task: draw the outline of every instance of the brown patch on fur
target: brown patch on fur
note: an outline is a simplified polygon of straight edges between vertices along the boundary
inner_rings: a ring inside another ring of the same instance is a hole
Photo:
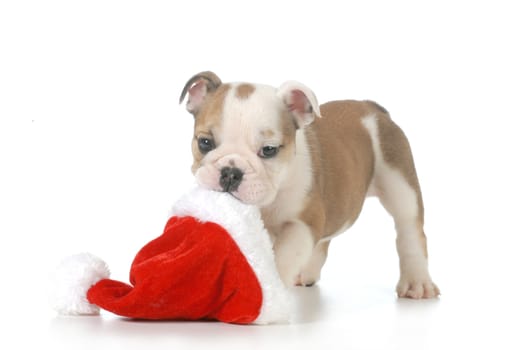
[[[282,133],[281,148],[278,157],[279,161],[288,161],[295,156],[296,150],[296,129],[295,129],[292,115],[286,110],[282,110],[280,120],[280,129]],[[267,130],[265,131],[273,134],[267,138],[273,137],[275,133],[271,130]]]
[[[265,130],[263,130],[260,132],[263,138],[266,139],[272,138],[275,134],[275,132],[273,130],[269,129]]]
[[[255,86],[251,84],[245,83],[243,83],[236,87],[236,89],[235,96],[240,99],[248,99],[252,94],[255,90]]]
[[[215,92],[208,94],[199,112],[195,115],[194,136],[192,144],[192,152],[194,157],[194,161],[192,167],[192,171],[194,174],[200,166],[201,161],[204,156],[199,150],[198,145],[198,137],[205,136],[213,139],[216,144],[219,140],[215,140],[215,135],[219,133],[223,116],[223,112],[224,100],[231,87],[229,84],[224,84],[219,86]]]
[[[313,183],[308,198],[308,202],[300,216],[313,230],[316,240],[335,234],[348,223],[353,223],[359,215],[374,171],[374,157],[370,136],[361,123],[361,118],[368,114],[366,105],[356,101],[335,101],[320,105],[322,119],[317,119],[306,131],[311,156],[313,172]]]
[[[295,144],[296,133],[296,129],[294,125],[294,120],[293,116],[287,111],[285,110],[281,112],[281,114],[280,123],[283,136],[283,145],[291,144]]]

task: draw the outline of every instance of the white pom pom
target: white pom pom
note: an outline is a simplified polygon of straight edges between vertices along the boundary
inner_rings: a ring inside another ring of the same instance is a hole
[[[66,258],[58,265],[56,270],[51,279],[50,293],[51,305],[59,314],[66,315],[95,315],[99,314],[99,307],[89,303],[86,297],[88,289],[99,281],[109,277],[110,273],[107,264],[99,258],[89,253],[80,253]]]

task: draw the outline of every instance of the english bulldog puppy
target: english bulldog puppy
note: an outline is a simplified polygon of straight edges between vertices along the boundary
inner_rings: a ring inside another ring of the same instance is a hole
[[[377,196],[384,207],[393,217],[397,234],[397,249],[400,265],[400,277],[396,290],[399,297],[417,298],[433,298],[439,295],[438,287],[433,283],[428,270],[427,246],[424,231],[424,210],[421,192],[408,139],[382,106],[370,101],[332,101],[320,105],[311,89],[297,81],[287,81],[277,88],[266,85],[241,82],[223,84],[215,73],[207,71],[195,75],[185,84],[180,97],[180,104],[187,98],[186,108],[194,116],[193,159],[192,170],[200,186],[217,191],[227,192],[241,201],[259,207],[265,224],[273,240],[276,263],[283,281],[288,285],[312,285],[319,280],[331,239],[351,227],[359,215],[366,197]]]

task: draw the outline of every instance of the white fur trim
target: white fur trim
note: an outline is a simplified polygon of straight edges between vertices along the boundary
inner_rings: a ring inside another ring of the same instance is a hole
[[[99,258],[89,253],[80,253],[63,259],[52,276],[50,289],[50,299],[52,307],[60,314],[65,315],[95,315],[99,314],[99,307],[88,302],[86,297],[88,289],[93,285],[102,279],[108,278],[110,273],[106,263]]]
[[[276,267],[272,245],[269,235],[264,226],[259,209],[252,205],[244,204],[227,193],[215,192],[200,188],[196,188],[180,198],[171,210],[171,216],[193,216],[204,222],[213,222],[225,228],[237,244],[249,263],[256,275],[262,288],[263,301],[259,316],[253,323],[258,324],[278,323],[289,322],[292,308],[290,292],[284,285],[280,278]]]

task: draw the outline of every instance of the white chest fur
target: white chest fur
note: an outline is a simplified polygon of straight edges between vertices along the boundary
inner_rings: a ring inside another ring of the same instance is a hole
[[[281,226],[290,221],[296,220],[300,214],[306,202],[306,197],[311,187],[312,181],[312,171],[309,147],[303,130],[298,130],[296,134],[296,151],[295,156],[286,170],[277,195],[275,199],[269,206],[262,208],[262,211],[267,228],[273,232],[278,230]]]

